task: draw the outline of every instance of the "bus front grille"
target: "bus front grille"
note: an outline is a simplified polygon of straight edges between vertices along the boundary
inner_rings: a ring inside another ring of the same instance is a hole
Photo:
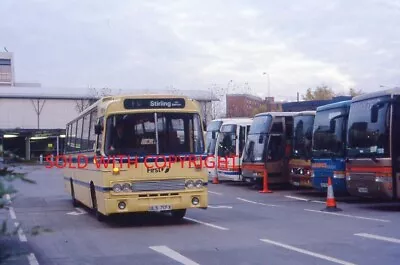
[[[178,190],[184,190],[185,188],[185,180],[183,179],[178,179],[176,180],[169,180],[149,181],[142,181],[134,182],[132,185],[132,190],[137,192],[140,191],[157,191]]]

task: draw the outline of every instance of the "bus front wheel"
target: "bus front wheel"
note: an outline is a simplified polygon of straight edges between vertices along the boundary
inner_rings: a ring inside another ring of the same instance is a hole
[[[97,220],[101,222],[105,220],[105,216],[101,213],[98,210],[96,194],[95,189],[93,182],[91,182],[90,187],[91,196],[92,202],[92,208],[96,217]]]
[[[183,219],[186,214],[186,209],[181,209],[179,210],[173,210],[171,213],[172,217],[177,220],[179,220]]]

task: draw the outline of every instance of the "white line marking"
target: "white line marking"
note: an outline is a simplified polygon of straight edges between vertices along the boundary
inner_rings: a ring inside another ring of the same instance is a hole
[[[238,197],[237,198],[237,199],[242,201],[250,203],[255,204],[266,206],[278,207],[278,205],[267,204],[258,202],[245,199]]]
[[[337,213],[332,212],[318,211],[319,210],[303,209],[306,211],[315,212],[319,213],[335,215],[340,216],[353,218],[360,219],[375,221],[384,222],[392,222],[389,220],[379,219],[366,217],[350,215]]]
[[[309,201],[309,199],[302,198],[300,197],[290,196],[286,195],[285,197],[287,198],[303,201]]]
[[[222,230],[230,230],[227,228],[219,226],[204,222],[194,219],[186,217],[184,217],[184,219],[195,222],[201,224],[211,227]]]
[[[189,259],[177,252],[171,249],[166,246],[151,246],[149,248],[166,256],[182,264],[187,265],[201,265]]]
[[[19,239],[22,242],[27,242],[27,239],[21,228],[18,228],[18,231],[17,231]],[[20,223],[16,222],[14,223],[15,227],[17,227],[20,225],[18,224]]]
[[[208,205],[209,208],[224,208],[231,209],[234,207],[231,206],[217,205],[216,206]]]
[[[30,253],[27,257],[28,257],[29,264],[32,265],[39,265],[39,263],[36,258],[34,253]]]
[[[16,219],[16,215],[14,210],[13,207],[9,207],[9,211],[11,218],[15,220]]]
[[[400,239],[393,238],[380,236],[366,233],[357,233],[359,234],[354,234],[355,236],[359,236],[373,239],[386,241],[394,243],[396,243],[400,244]]]
[[[294,251],[304,254],[309,255],[315,257],[333,262],[340,264],[347,265],[354,265],[356,264],[352,263],[341,260],[331,257],[323,255],[306,250],[298,248],[288,245],[273,241],[266,239],[259,239],[262,241],[266,243],[267,243]]]
[[[76,215],[74,216],[80,215],[88,213],[82,209],[78,208],[74,208],[77,210],[72,212],[67,213],[65,214],[72,215]]]
[[[81,214],[86,214],[87,212],[80,208],[74,208]]]
[[[305,198],[293,196],[286,195],[285,197],[288,198],[297,200],[310,202],[317,203],[325,204],[326,202],[323,201],[313,200]]]
[[[321,201],[311,200],[310,202],[319,203],[324,204],[327,202]]]
[[[209,193],[222,196],[223,194],[218,192],[208,191]]]

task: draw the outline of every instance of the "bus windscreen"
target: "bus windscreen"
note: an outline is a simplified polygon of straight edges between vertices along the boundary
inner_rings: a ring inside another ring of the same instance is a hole
[[[167,154],[196,153],[200,154],[204,152],[204,145],[200,118],[198,114],[182,113],[157,113],[157,125],[155,122],[155,113],[139,113],[137,114],[125,114],[112,115],[107,118],[105,135],[106,139],[105,150],[106,155],[129,155],[142,156],[158,154],[169,155]],[[156,126],[158,129],[156,135]]]
[[[377,120],[374,122],[371,121],[371,106],[380,99],[371,99],[352,103],[351,109],[349,114],[348,131],[348,146],[347,148],[348,156],[353,158],[362,157],[390,157],[389,138],[390,140],[390,111],[389,104],[385,103],[380,106],[378,113]],[[384,100],[389,98],[380,98]]]
[[[345,117],[341,117],[340,116],[346,113],[346,108],[336,108],[318,112],[315,117],[314,123],[313,136],[312,156],[315,158],[320,158],[327,157],[325,158],[336,157],[344,157],[345,153],[345,147],[344,143],[346,139],[345,136]],[[331,120],[336,117],[340,117],[334,120],[335,127],[331,129],[330,124]]]

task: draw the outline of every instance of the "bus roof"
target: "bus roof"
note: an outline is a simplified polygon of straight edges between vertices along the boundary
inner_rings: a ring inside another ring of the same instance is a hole
[[[242,120],[251,119],[253,118],[245,117],[234,117],[232,118],[221,118],[212,120],[211,122],[223,121],[223,122],[227,121]]]
[[[128,99],[185,99],[185,108],[178,108],[182,110],[184,109],[190,111],[200,111],[200,106],[197,101],[186,96],[165,94],[128,94],[126,95],[119,95],[105,96],[101,98],[85,109],[81,112],[71,121],[69,123],[73,122],[86,114],[96,108],[100,108],[103,111],[107,110],[111,108],[111,111],[120,110],[118,109],[123,108],[127,112],[136,110],[134,109],[125,109],[123,100]],[[159,110],[158,108],[154,108],[154,110]],[[173,107],[169,109],[174,109]]]
[[[372,92],[354,97],[352,100],[352,102],[362,101],[363,100],[370,99],[383,96],[390,95],[399,95],[400,93],[400,87],[395,87],[395,88]]]
[[[297,112],[263,112],[265,113],[260,113],[255,115],[254,117],[265,116],[279,117],[280,116],[288,117],[293,116],[299,113]]]
[[[247,118],[249,119],[233,120],[223,122],[222,126],[221,127],[225,125],[251,125],[253,120],[252,118]]]
[[[311,115],[315,115],[316,113],[316,111],[302,111],[298,112],[295,116],[300,116]]]
[[[346,101],[342,101],[329,104],[321,106],[316,109],[317,113],[319,111],[322,111],[332,109],[343,107],[349,107],[352,101],[350,100],[344,100]]]

